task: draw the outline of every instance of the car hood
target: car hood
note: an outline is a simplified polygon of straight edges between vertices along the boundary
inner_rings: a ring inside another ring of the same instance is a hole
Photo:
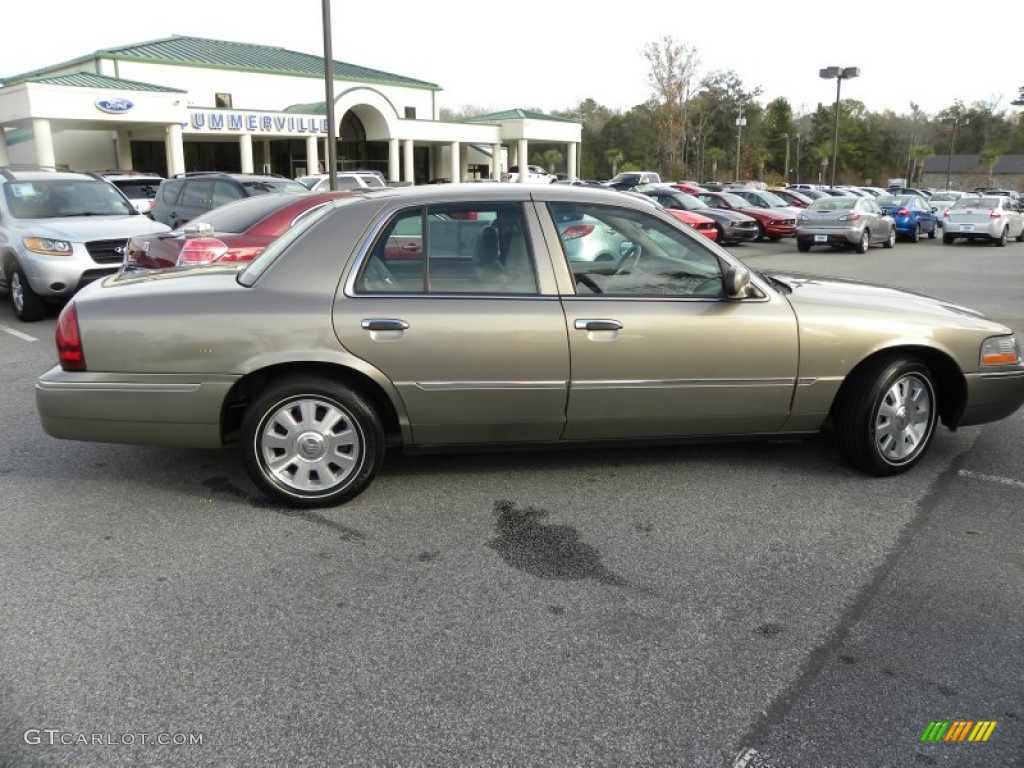
[[[32,235],[77,242],[85,242],[99,240],[127,239],[135,235],[150,234],[171,231],[167,225],[154,221],[143,215],[126,215],[108,216],[104,215],[48,218],[42,219],[22,220],[22,230]]]
[[[944,321],[948,324],[988,330],[994,333],[1012,333],[1010,329],[987,318],[979,311],[923,294],[892,287],[832,277],[825,277],[780,270],[762,270],[761,274],[781,282],[793,290],[786,296],[799,317],[803,308],[813,308],[830,307],[839,310],[865,310],[890,315],[894,313],[910,313]]]
[[[727,221],[755,221],[754,218],[738,211],[714,208],[700,209],[691,212],[693,212],[713,218],[720,219]]]

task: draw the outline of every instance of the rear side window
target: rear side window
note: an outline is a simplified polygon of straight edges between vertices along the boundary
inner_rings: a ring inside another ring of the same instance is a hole
[[[358,293],[501,294],[537,294],[537,288],[533,257],[522,208],[517,204],[474,203],[410,209],[394,217],[380,234],[363,265],[355,286]]]
[[[213,181],[209,180],[193,180],[186,183],[181,202],[182,205],[191,207],[210,208],[212,205],[213,185]]]
[[[160,200],[168,204],[173,204],[177,202],[182,187],[184,182],[180,180],[169,180],[162,183],[159,188],[159,192]]]

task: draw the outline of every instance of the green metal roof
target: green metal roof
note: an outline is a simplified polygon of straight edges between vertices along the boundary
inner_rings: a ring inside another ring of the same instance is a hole
[[[553,116],[538,112],[517,108],[498,112],[466,118],[464,122],[497,122],[521,119],[540,120],[573,123],[578,121],[570,120]]]
[[[23,82],[27,82],[74,87],[97,88],[115,88],[121,90],[176,93],[185,93],[186,91],[157,85],[86,72],[77,72],[68,74],[28,78]]]
[[[282,111],[286,113],[304,114],[327,115],[327,109],[325,100],[318,102],[302,104],[296,104],[285,107]]]
[[[214,39],[175,35],[167,38],[101,50],[60,64],[5,78],[0,82],[9,85],[26,80],[53,70],[103,59],[144,62],[160,64],[322,78],[324,74],[323,57],[276,47]],[[337,79],[436,90],[441,90],[437,84],[343,62],[334,61],[334,75]]]

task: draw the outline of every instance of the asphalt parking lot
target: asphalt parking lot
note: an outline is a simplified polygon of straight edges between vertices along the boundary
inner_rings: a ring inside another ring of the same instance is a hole
[[[0,766],[367,766],[788,766],[792,768],[1022,765],[1022,606],[1024,600],[1024,414],[990,425],[940,433],[925,462],[904,476],[873,480],[848,469],[825,438],[796,443],[427,456],[389,455],[382,477],[346,507],[307,513],[275,507],[256,494],[234,453],[60,442],[44,435],[35,416],[33,382],[53,362],[53,320],[18,325],[5,301],[0,310],[0,430],[0,579]],[[1024,244],[1004,248],[925,241],[862,254],[817,250],[802,255],[791,241],[733,248],[754,268],[778,267],[882,282],[949,298],[1024,330]],[[986,743],[921,743],[931,721],[997,721]]]

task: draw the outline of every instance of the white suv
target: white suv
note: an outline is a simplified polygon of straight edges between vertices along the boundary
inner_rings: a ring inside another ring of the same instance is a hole
[[[16,317],[23,321],[39,320],[46,315],[48,302],[66,299],[87,283],[118,271],[122,265],[127,241],[132,236],[168,232],[169,227],[140,214],[122,192],[97,174],[0,166],[0,288],[7,288]]]
[[[387,186],[382,174],[375,171],[344,171],[336,173],[337,183],[337,188],[342,190],[353,189],[382,188]],[[296,181],[306,186],[312,191],[325,191],[329,189],[329,176],[325,174],[315,174],[296,178]]]
[[[152,204],[163,177],[157,174],[146,173],[130,170],[108,170],[99,173],[103,178],[121,190],[141,214],[148,214],[152,208]]]
[[[527,165],[527,176],[525,180],[528,183],[552,183],[558,179],[554,174],[550,174],[541,167],[534,165]],[[519,167],[514,165],[509,168],[508,173],[502,174],[502,181],[509,182],[519,182]]]

